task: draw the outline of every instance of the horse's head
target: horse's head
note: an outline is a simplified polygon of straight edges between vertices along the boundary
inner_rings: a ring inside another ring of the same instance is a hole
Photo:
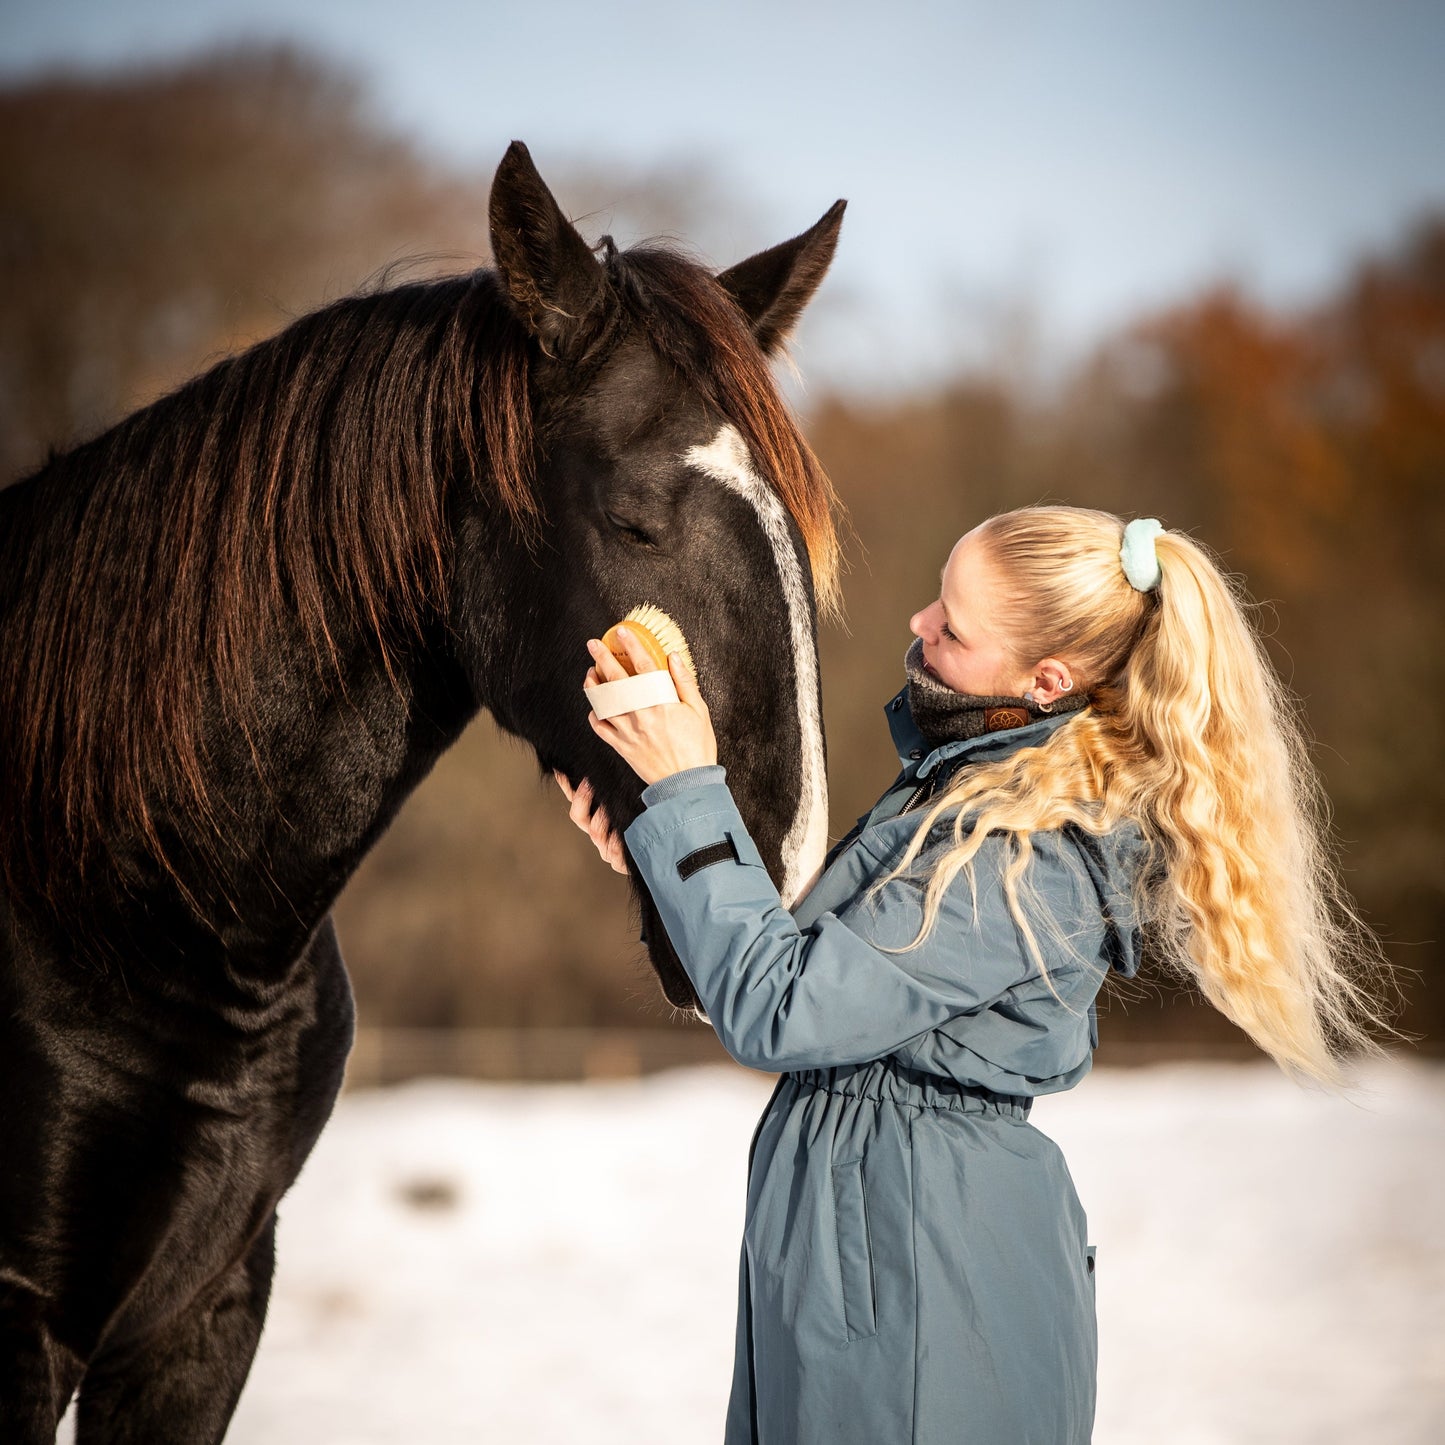
[[[827,803],[816,640],[817,600],[831,606],[837,581],[832,492],[777,392],[767,363],[820,283],[833,254],[844,207],[840,201],[809,231],[717,275],[671,250],[648,246],[619,254],[605,239],[597,256],[563,215],[520,144],[512,145],[498,170],[491,197],[492,240],[500,286],[530,338],[529,382],[535,426],[536,523],[531,546],[492,556],[469,597],[462,583],[463,627],[477,639],[469,650],[490,672],[478,688],[500,723],[533,744],[543,769],[587,779],[620,831],[641,809],[641,781],[590,729],[581,684],[590,662],[584,644],[641,602],[652,602],[674,617],[688,639],[731,789],[786,905],[806,890],[826,851]],[[697,999],[642,884],[636,880],[651,957],[668,1000],[693,1008]]]

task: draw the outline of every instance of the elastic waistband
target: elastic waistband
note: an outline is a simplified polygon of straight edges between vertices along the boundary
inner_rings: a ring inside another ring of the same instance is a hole
[[[907,1107],[975,1113],[996,1113],[1027,1120],[1033,1096],[1007,1095],[915,1070],[892,1058],[859,1066],[803,1070],[788,1075],[802,1088]]]

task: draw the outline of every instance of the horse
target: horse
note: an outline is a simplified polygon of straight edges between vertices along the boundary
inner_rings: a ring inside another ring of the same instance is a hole
[[[718,273],[664,243],[589,246],[560,209],[522,144],[514,141],[496,170],[488,202],[492,268],[354,294],[303,317],[0,491],[0,1391],[0,1437],[12,1445],[47,1445],[76,1390],[79,1445],[218,1441],[224,1435],[258,1347],[272,1281],[277,1209],[332,1111],[353,1036],[353,1002],[330,911],[339,892],[409,793],[481,708],[531,747],[540,771],[590,783],[619,830],[641,811],[640,783],[586,723],[584,641],[645,599],[670,612],[687,635],[732,788],[785,904],[805,890],[826,849],[826,798],[816,626],[837,609],[839,500],[775,386],[769,365],[830,266],[844,202],[806,231]],[[642,936],[667,1001],[694,1010],[698,1001],[634,870]],[[541,875],[532,906],[555,907]]]

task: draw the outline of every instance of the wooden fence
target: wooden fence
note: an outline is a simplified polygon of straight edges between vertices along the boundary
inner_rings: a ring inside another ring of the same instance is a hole
[[[670,1027],[637,1029],[576,1027],[424,1029],[361,1028],[348,1065],[348,1089],[396,1083],[417,1077],[444,1076],[500,1081],[574,1081],[636,1077],[670,1068],[731,1062],[711,1029],[683,1024]],[[1206,1058],[1245,1061],[1262,1057],[1242,1039],[1196,1043],[1103,1042],[1094,1059],[1097,1067],[1128,1067],[1180,1060]]]
[[[731,1062],[710,1028],[682,1026],[644,1029],[572,1027],[424,1029],[360,1028],[347,1070],[347,1088],[376,1086],[424,1076],[453,1076],[485,1080],[580,1080],[635,1077],[667,1068]]]

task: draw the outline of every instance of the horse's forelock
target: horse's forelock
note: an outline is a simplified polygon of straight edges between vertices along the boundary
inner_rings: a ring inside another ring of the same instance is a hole
[[[734,424],[745,439],[757,470],[772,483],[798,527],[809,555],[819,612],[834,620],[841,614],[840,549],[834,518],[843,509],[830,481],[779,392],[768,361],[756,343],[741,310],[708,270],[668,247],[648,244],[610,255],[607,263],[618,295],[655,350],[702,397],[719,421]]]

